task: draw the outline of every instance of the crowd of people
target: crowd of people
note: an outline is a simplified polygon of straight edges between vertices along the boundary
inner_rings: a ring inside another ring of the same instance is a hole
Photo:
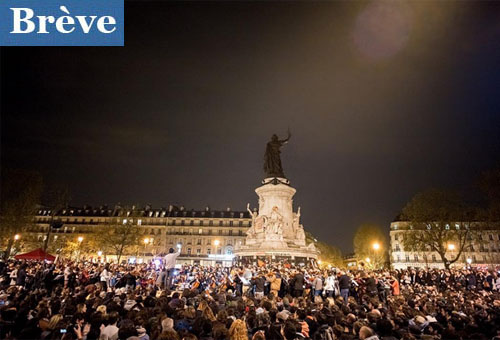
[[[235,266],[231,267],[187,265],[175,267],[175,253],[170,253],[161,265],[156,262],[131,265],[124,265],[59,260],[54,263],[9,261],[0,263],[0,339],[123,340],[223,340],[300,340],[304,339],[329,340],[464,339],[500,339],[500,277],[498,272],[474,269],[456,269],[360,270],[344,271],[328,267],[296,266],[285,263]]]

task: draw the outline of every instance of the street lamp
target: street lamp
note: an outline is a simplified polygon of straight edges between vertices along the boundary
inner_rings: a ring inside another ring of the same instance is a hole
[[[217,247],[219,246],[220,242],[219,240],[215,240],[214,242],[215,248],[215,255],[216,257],[218,253],[217,252]]]
[[[81,236],[80,235],[77,239],[78,243],[78,252],[77,261],[79,261],[81,252],[81,245],[84,238]]]
[[[20,235],[19,234],[15,234],[17,235],[14,235],[14,240],[16,241],[20,239]]]
[[[380,244],[377,242],[376,241],[373,245],[373,249],[377,251],[378,250],[380,249]]]
[[[471,258],[467,258],[466,261],[469,265],[472,263],[472,259]]]
[[[98,251],[97,253],[98,257],[101,257],[103,253],[101,252],[103,251]]]
[[[364,260],[368,263],[370,263],[370,261],[371,261],[369,257],[368,257]]]
[[[455,250],[455,245],[451,243],[449,244],[448,244],[447,248],[449,248],[447,249],[451,251]]]
[[[150,241],[150,239],[148,238],[146,238],[143,240],[144,244],[144,257],[146,257],[146,248]]]

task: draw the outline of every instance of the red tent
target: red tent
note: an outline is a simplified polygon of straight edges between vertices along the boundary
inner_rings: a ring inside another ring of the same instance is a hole
[[[56,257],[49,254],[45,252],[40,248],[39,248],[27,253],[21,254],[15,256],[15,259],[30,260],[46,260],[52,262],[54,261]]]

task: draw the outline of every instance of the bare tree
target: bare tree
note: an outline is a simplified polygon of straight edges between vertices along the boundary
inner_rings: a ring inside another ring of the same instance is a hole
[[[1,181],[2,186],[1,191],[0,220],[0,242],[4,251],[3,255],[4,261],[10,257],[15,241],[15,235],[20,234],[30,226],[35,224],[33,218],[40,203],[40,198],[42,190],[42,178],[40,174],[35,172],[20,170],[3,170]]]
[[[410,230],[405,233],[403,243],[405,250],[414,251],[434,251],[440,256],[441,260],[446,268],[458,261],[463,252],[467,250],[477,236],[477,232],[474,230],[480,227],[478,223],[474,223],[476,211],[464,203],[460,196],[452,192],[437,190],[430,190],[425,192],[415,195],[411,201],[404,207],[402,215],[403,219],[409,222]]]
[[[102,250],[106,254],[115,254],[119,264],[122,255],[129,254],[139,249],[141,234],[137,219],[140,213],[136,210],[132,210],[129,214],[124,214],[124,211],[119,211],[118,216],[110,217],[108,223],[103,225],[98,228],[99,239],[98,243]]]
[[[353,246],[356,258],[360,261],[364,262],[366,266],[373,268],[382,268],[388,260],[387,243],[386,236],[380,226],[373,224],[363,224],[357,228],[353,241]]]
[[[68,206],[70,198],[68,189],[65,187],[59,187],[55,186],[50,188],[45,192],[44,197],[45,203],[47,207],[50,207],[51,211],[49,225],[48,229],[43,245],[43,250],[46,251],[48,247],[50,240],[50,236],[53,229],[58,229],[62,227],[63,223],[57,218],[57,214],[64,208]]]

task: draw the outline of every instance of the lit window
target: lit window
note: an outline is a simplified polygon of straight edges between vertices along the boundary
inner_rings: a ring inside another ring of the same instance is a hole
[[[142,220],[140,219],[138,219],[137,223],[138,225],[142,225]]]
[[[204,231],[200,228],[198,231],[199,234],[202,234],[203,232]]]

